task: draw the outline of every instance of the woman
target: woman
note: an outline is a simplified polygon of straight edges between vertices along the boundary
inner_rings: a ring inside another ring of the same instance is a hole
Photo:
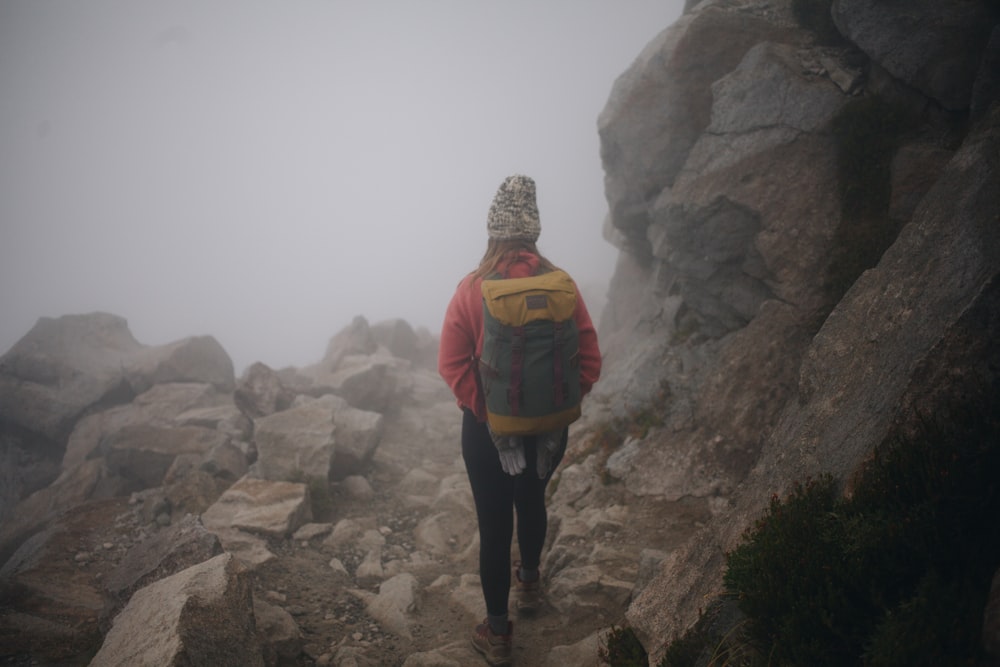
[[[540,599],[540,559],[547,532],[545,489],[565,451],[569,429],[563,428],[550,460],[538,449],[535,436],[524,436],[518,443],[522,464],[511,468],[508,450],[500,453],[486,422],[486,409],[478,367],[483,344],[484,319],[481,280],[500,274],[507,278],[525,277],[556,270],[555,266],[539,253],[535,244],[541,231],[533,179],[522,175],[512,175],[501,184],[490,208],[487,221],[488,247],[479,267],[461,281],[447,309],[440,339],[439,372],[453,392],[463,413],[462,451],[476,506],[480,537],[480,573],[488,617],[473,632],[473,645],[493,665],[510,664],[513,626],[508,617],[508,601],[512,577],[510,558],[515,510],[520,558],[514,578],[518,607],[522,614],[536,609]],[[600,375],[601,361],[596,332],[578,289],[574,318],[578,330],[581,392],[587,394]],[[523,465],[523,461],[538,462],[538,475],[534,465]]]

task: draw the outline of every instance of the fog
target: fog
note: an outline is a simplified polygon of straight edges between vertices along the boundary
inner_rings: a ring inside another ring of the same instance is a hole
[[[256,360],[274,367],[311,364],[321,358],[329,338],[360,314],[373,323],[397,317],[436,333],[457,281],[476,265],[486,245],[486,214],[497,186],[509,173],[528,173],[538,184],[542,252],[573,275],[591,300],[601,301],[618,252],[601,237],[606,210],[596,122],[614,82],[650,40],[681,14],[678,0],[352,1],[250,2],[246,1],[0,0],[0,354],[8,349],[41,318],[102,310],[124,316],[138,341],[155,346],[193,335],[214,335],[232,356],[237,373]]]

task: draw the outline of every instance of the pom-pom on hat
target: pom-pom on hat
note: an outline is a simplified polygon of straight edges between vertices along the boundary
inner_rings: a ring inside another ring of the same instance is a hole
[[[494,198],[489,211],[487,224],[488,236],[493,239],[504,240],[526,240],[534,242],[538,239],[541,230],[536,198],[535,182],[529,177],[517,174],[507,177],[500,186]]]

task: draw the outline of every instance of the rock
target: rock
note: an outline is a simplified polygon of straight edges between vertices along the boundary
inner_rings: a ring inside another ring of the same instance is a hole
[[[834,0],[831,11],[836,26],[845,36],[894,77],[915,88],[950,110],[969,110],[973,84],[980,65],[982,55],[996,21],[995,15],[987,3],[952,0],[941,2],[918,0],[902,6],[894,2],[873,4],[854,0]]]
[[[265,665],[256,634],[251,585],[248,571],[230,554],[222,554],[138,590],[116,618],[100,649],[91,662],[93,666],[193,664],[248,667]]]
[[[336,446],[331,467],[331,479],[335,481],[344,479],[349,476],[358,475],[365,471],[371,462],[382,439],[384,428],[384,417],[378,413],[356,408],[345,403],[337,402],[335,410],[334,420],[336,424]]]
[[[472,618],[481,619],[486,615],[480,576],[471,574],[462,574],[458,579],[458,585],[456,586],[453,578],[442,579],[434,583],[437,587],[443,586],[449,588],[451,600],[465,610]]]
[[[381,437],[382,427],[382,415],[355,409],[339,396],[327,395],[313,400],[306,400],[287,410],[257,419],[255,423],[255,440],[258,456],[256,473],[267,479],[286,480],[299,479],[338,480],[361,471],[371,459]]]
[[[359,475],[352,475],[345,478],[342,482],[342,486],[346,493],[352,498],[358,500],[371,500],[374,496],[374,492],[370,484],[367,479]]]
[[[571,506],[577,501],[584,497],[591,489],[594,481],[594,472],[589,468],[577,462],[557,469],[558,485],[553,494],[553,500],[558,503]]]
[[[202,517],[204,526],[213,532],[233,528],[268,537],[285,538],[291,535],[300,527],[311,520],[308,488],[305,484],[257,479],[244,477],[222,494],[218,501],[206,510]]]
[[[222,553],[222,547],[217,537],[205,529],[198,517],[189,515],[172,526],[156,533],[131,547],[118,564],[104,580],[103,585],[116,602],[115,611],[128,600],[133,592],[156,581],[208,560]]]
[[[709,124],[712,101],[711,84],[736,66],[753,45],[767,41],[792,41],[797,32],[790,16],[781,21],[770,21],[747,12],[731,11],[717,3],[685,15],[651,41],[628,69],[615,81],[609,98],[598,119],[602,163],[605,169],[605,191],[611,211],[610,220],[613,228],[622,234],[628,249],[641,257],[648,256],[648,243],[644,238],[650,205],[664,188],[671,186],[695,143]]]
[[[389,355],[353,355],[342,358],[337,370],[331,374],[318,377],[316,382],[326,390],[343,397],[353,406],[363,410],[383,413],[394,409],[410,389],[405,378],[409,367],[406,363]]]
[[[446,511],[436,513],[425,517],[420,521],[414,531],[414,535],[418,548],[435,555],[454,555],[468,549],[474,539],[478,537],[477,526],[475,516],[468,512],[458,512]]]
[[[895,220],[910,220],[918,204],[925,196],[955,152],[930,144],[907,144],[898,149],[892,161],[891,174],[891,198],[888,215]]]
[[[631,596],[632,583],[614,578],[604,573],[599,567],[587,565],[582,567],[570,568],[558,572],[550,579],[547,590],[547,599],[563,614],[570,616],[579,614],[585,610],[603,614],[609,623],[614,621],[627,606]]]
[[[214,448],[221,446],[229,440],[228,436],[220,432],[193,426],[183,427],[166,427],[149,424],[137,424],[121,428],[108,436],[101,443],[102,452],[109,470],[124,479],[136,490],[153,487],[161,485],[168,470],[178,456],[185,454],[205,455]]]
[[[365,583],[380,581],[384,578],[384,572],[382,564],[383,549],[386,542],[384,537],[379,531],[372,529],[366,529],[354,545],[364,555],[354,574],[356,579]]]
[[[420,342],[414,330],[405,320],[397,318],[377,323],[370,327],[371,334],[376,343],[386,348],[394,357],[417,363],[420,359],[419,346]]]
[[[413,468],[404,475],[403,479],[399,483],[398,488],[401,493],[420,496],[428,496],[437,490],[439,483],[439,479],[422,468]]]
[[[356,595],[365,602],[366,610],[385,629],[401,637],[412,639],[409,616],[417,608],[419,586],[415,577],[408,573],[402,573],[380,584],[378,594],[374,596],[363,591],[356,591]]]
[[[280,481],[317,479],[325,482],[330,478],[335,448],[335,414],[345,401],[331,395],[319,399],[311,400],[290,409],[259,418],[254,421],[255,442],[257,451],[256,474],[265,479]]]
[[[240,411],[232,400],[228,400],[219,405],[203,407],[195,407],[180,414],[173,420],[177,425],[186,426],[198,426],[213,429],[228,434],[234,441],[246,441],[252,439],[252,422]]]
[[[268,366],[260,362],[256,362],[247,368],[237,384],[233,397],[236,404],[247,417],[254,419],[275,413],[289,408],[294,398],[293,394],[283,383],[279,375]]]
[[[298,541],[308,541],[317,538],[326,536],[331,533],[333,528],[332,524],[326,523],[307,523],[299,528],[293,535],[293,540]]]
[[[243,449],[227,437],[213,445],[206,453],[196,456],[196,463],[199,469],[209,474],[215,479],[229,483],[235,482],[246,474],[248,469],[247,457]]]
[[[316,368],[307,370],[318,372],[332,373],[337,370],[342,359],[347,356],[356,355],[371,355],[379,348],[366,318],[357,315],[350,324],[332,337],[328,344],[323,358]]]
[[[255,628],[257,635],[261,640],[264,664],[269,665],[286,664],[297,659],[302,650],[303,640],[302,632],[291,615],[280,607],[254,596],[253,601],[253,609],[255,621]]]
[[[332,531],[328,537],[324,539],[324,545],[334,549],[338,549],[352,545],[359,541],[366,531],[375,530],[375,521],[373,517],[362,519],[342,519],[335,524]]]
[[[144,347],[132,337],[124,318],[104,313],[94,313],[87,315],[69,315],[58,318],[40,318],[33,328],[0,358],[0,421],[12,424],[51,443],[63,443],[79,416],[99,405],[111,405],[131,400],[135,393],[126,376],[125,370]]]
[[[210,336],[193,336],[165,345],[153,347],[143,347],[128,371],[129,381],[136,393],[142,393],[156,384],[193,382],[210,384],[221,392],[228,393],[234,391],[235,381],[233,364],[229,356],[216,339]]]
[[[86,416],[78,422],[69,436],[62,462],[63,470],[76,465],[86,459],[104,453],[98,451],[102,442],[124,428],[147,425],[165,427],[184,425],[179,419],[180,415],[192,410],[218,406],[226,400],[210,385],[202,383],[169,383],[155,386],[138,396],[128,404],[118,406]],[[204,424],[191,424],[203,428],[215,428]]]
[[[557,665],[576,665],[580,667],[599,667],[604,663],[598,659],[598,652],[605,638],[606,632],[598,631],[570,645],[556,646],[549,651],[548,664]]]
[[[237,557],[243,565],[253,570],[278,558],[268,547],[268,541],[264,538],[242,530],[222,527],[213,531],[219,539],[225,551]]]
[[[637,577],[635,584],[635,592],[641,591],[657,574],[661,565],[668,555],[667,552],[654,549],[643,549],[640,554]]]

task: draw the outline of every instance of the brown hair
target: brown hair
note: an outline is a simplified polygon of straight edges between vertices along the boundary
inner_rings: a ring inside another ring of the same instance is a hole
[[[510,262],[520,251],[525,251],[535,255],[539,258],[539,273],[546,273],[557,270],[556,266],[540,254],[535,243],[531,241],[522,239],[505,240],[489,238],[486,251],[477,269],[471,273],[473,278],[484,278],[498,272],[498,267]]]

